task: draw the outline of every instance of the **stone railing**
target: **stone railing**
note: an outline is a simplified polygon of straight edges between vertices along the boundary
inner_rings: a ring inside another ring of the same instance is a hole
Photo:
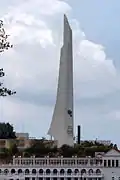
[[[62,173],[64,174],[60,173],[55,173],[57,174],[53,173],[41,173],[43,174],[37,173],[31,173],[33,172],[27,173],[22,172],[24,173],[16,173],[10,174],[12,173],[6,173],[2,172],[1,174],[0,172],[0,176],[11,176],[9,177],[14,176],[14,177],[17,176],[21,176],[34,177],[32,176],[36,177],[40,177],[38,176],[43,177],[81,177],[82,178],[87,177],[85,178],[90,177],[88,178],[92,177],[90,178],[101,177],[99,178],[104,177],[104,174],[100,173],[101,174],[93,173],[92,174],[86,173],[83,174],[79,173]]]
[[[74,167],[97,167],[95,166],[101,167],[103,166],[102,161],[102,159],[90,158],[79,158],[75,157],[71,158],[64,158],[60,157],[56,158],[51,158],[47,157],[43,158],[37,158],[33,157],[29,158],[23,158],[19,157],[17,158],[13,158],[13,165],[21,166],[22,165],[36,166],[49,167],[71,167],[69,166]]]

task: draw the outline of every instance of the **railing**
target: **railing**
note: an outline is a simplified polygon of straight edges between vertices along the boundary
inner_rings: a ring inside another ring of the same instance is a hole
[[[41,166],[45,167],[47,166],[52,167],[56,166],[58,167],[63,166],[61,167],[76,166],[81,167],[86,166],[91,167],[89,166],[94,167],[103,167],[102,159],[92,158],[79,158],[75,157],[71,158],[65,158],[61,157],[55,158],[51,158],[47,157],[43,158],[37,158],[33,157],[29,158],[23,158],[19,157],[17,158],[13,158],[13,165],[21,166],[22,165],[27,165],[31,166],[32,165],[37,166]]]
[[[40,177],[38,176],[43,177],[87,177],[85,178],[90,177],[88,178],[92,177],[90,178],[94,177],[92,178],[97,177],[104,177],[104,174],[100,174],[94,173],[91,174],[87,173],[82,174],[80,173],[62,173],[64,174],[60,173],[55,173],[57,174],[53,173],[41,173],[43,174],[37,173],[31,173],[33,172],[27,173],[16,173],[10,174],[12,173],[6,173],[2,172],[1,174],[0,172],[0,176],[20,176],[35,177]]]
[[[26,167],[27,169],[27,167],[34,168],[32,167],[36,168],[40,168],[38,167],[43,168],[101,168],[104,166],[101,164],[96,164],[92,165],[88,163],[89,164],[71,164],[67,163],[69,164],[4,164],[0,165],[0,168],[4,168],[2,167],[7,168],[18,168],[16,167],[22,168]]]

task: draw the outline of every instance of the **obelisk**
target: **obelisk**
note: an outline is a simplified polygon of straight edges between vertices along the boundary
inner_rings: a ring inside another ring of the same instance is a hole
[[[73,119],[74,119],[73,106],[73,58],[72,39],[72,31],[67,18],[65,14],[64,16],[64,28],[63,41],[63,45],[61,49],[60,60],[59,75],[58,82],[57,95],[56,102],[53,115],[52,121],[49,129],[48,134],[54,138],[55,141],[56,139],[58,143],[58,147],[60,147],[65,144],[72,146],[74,145],[74,131],[73,133],[74,128]]]

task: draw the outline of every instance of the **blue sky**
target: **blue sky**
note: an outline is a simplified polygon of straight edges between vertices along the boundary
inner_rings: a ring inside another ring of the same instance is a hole
[[[11,34],[10,41],[14,44],[14,48],[3,54],[0,58],[1,64],[6,72],[6,76],[4,79],[4,83],[8,86],[16,90],[17,94],[13,97],[1,99],[0,106],[0,117],[1,121],[9,121],[15,126],[15,130],[18,131],[30,132],[30,136],[34,136],[39,137],[46,136],[52,117],[55,102],[57,83],[59,59],[59,51],[62,44],[63,13],[67,13],[73,31],[74,59],[74,83],[75,105],[75,126],[81,123],[82,129],[82,139],[107,139],[119,144],[120,108],[120,53],[119,49],[120,39],[119,31],[120,32],[119,20],[120,16],[120,2],[117,0],[113,1],[103,0],[99,1],[93,0],[90,1],[86,0],[65,1],[51,0],[36,0],[35,4],[33,0],[19,0],[19,2],[15,0],[4,0],[1,5],[0,10],[0,16],[4,21],[7,32]]]
[[[106,50],[108,56],[114,59],[114,63],[117,63],[118,66],[120,66],[119,59],[120,54],[119,51],[120,35],[119,37],[120,28],[119,24],[120,8],[120,3],[118,0],[112,1],[107,0],[105,1],[103,0],[99,1],[93,0],[89,1],[85,0],[80,0],[75,3],[71,1],[72,8],[73,6],[74,8],[73,13],[78,19],[81,25],[81,26],[85,32],[87,37],[91,40],[98,43],[103,44],[101,45],[105,46]]]

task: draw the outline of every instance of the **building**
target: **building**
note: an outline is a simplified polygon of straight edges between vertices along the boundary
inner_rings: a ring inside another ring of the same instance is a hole
[[[51,136],[56,140],[58,141],[58,147],[60,147],[64,144],[66,144],[72,146],[74,145],[74,135],[73,128],[74,130],[73,123],[73,116],[74,118],[73,109],[73,62],[72,43],[72,31],[67,18],[65,14],[64,16],[64,26],[63,45],[61,49],[60,62],[59,75],[58,82],[57,95],[55,107],[52,120],[48,133]]]
[[[13,161],[12,164],[4,164],[0,165],[0,180],[120,180],[120,152],[116,150],[112,149],[106,153],[96,153],[96,156],[93,158],[89,157],[81,158],[74,157],[70,158],[62,158],[64,157],[52,158],[47,157],[41,158],[37,158],[33,157],[29,158],[13,157]]]
[[[21,132],[22,133],[16,133],[16,136],[19,140],[19,138],[22,139],[20,138],[29,139],[29,133],[25,133]]]
[[[30,147],[31,145],[31,139],[29,137],[29,133],[16,133],[16,140],[15,141],[18,148],[19,149],[23,150]]]
[[[0,149],[4,149],[5,148],[9,149],[13,143],[17,145],[18,149],[24,150],[26,148],[30,147],[31,145],[32,140],[29,138],[29,134],[27,133],[16,133],[16,139],[0,139]]]
[[[111,140],[101,140],[95,139],[97,140],[81,140],[81,144],[82,143],[86,141],[94,143],[97,143],[109,146],[111,144],[112,144]]]

